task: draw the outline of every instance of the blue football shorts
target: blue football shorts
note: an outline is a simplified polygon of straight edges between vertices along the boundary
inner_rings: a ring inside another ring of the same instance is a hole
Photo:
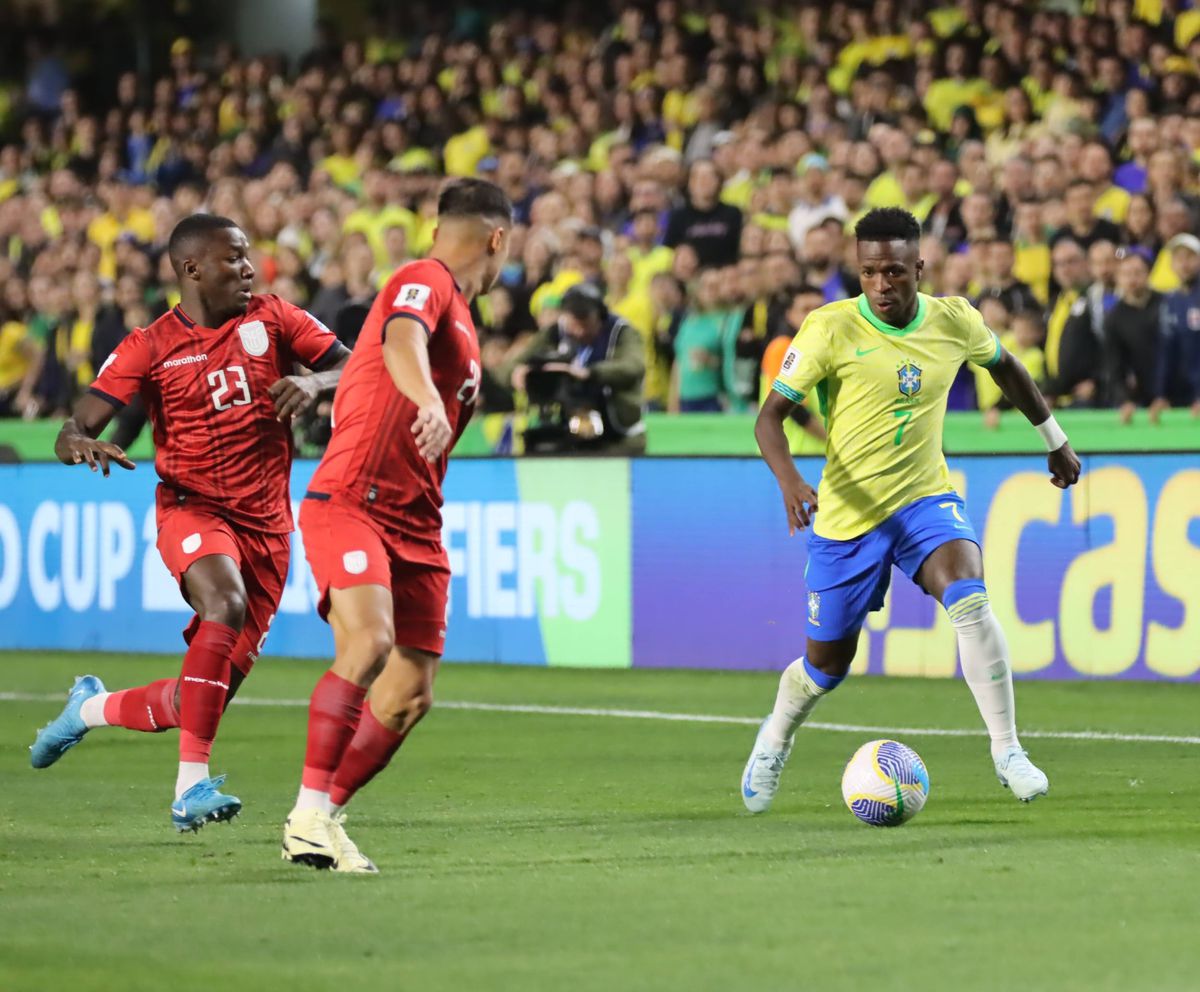
[[[851,540],[831,540],[810,532],[805,576],[807,589],[807,637],[817,641],[831,641],[857,635],[868,613],[882,608],[889,584],[893,563],[913,581],[927,557],[940,546],[953,540],[967,540],[980,545],[961,498],[955,492],[921,498],[893,514],[871,531]]]

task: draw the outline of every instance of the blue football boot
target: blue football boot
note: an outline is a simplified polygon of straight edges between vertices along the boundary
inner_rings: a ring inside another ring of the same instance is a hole
[[[30,747],[32,767],[39,769],[49,767],[59,760],[65,752],[79,743],[88,731],[80,715],[80,710],[84,701],[107,690],[100,679],[90,674],[77,678],[68,695],[67,704],[59,715],[45,727],[38,731],[34,744]]]
[[[208,822],[222,822],[230,820],[238,814],[242,807],[241,800],[234,796],[226,795],[218,791],[227,776],[221,775],[214,778],[204,779],[187,790],[171,807],[172,822],[178,832],[196,832]]]

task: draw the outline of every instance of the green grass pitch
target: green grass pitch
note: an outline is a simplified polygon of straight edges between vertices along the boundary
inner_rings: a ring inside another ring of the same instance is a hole
[[[246,806],[240,819],[180,838],[168,824],[176,738],[100,729],[49,771],[31,770],[26,747],[60,703],[12,697],[62,695],[74,674],[95,671],[114,689],[171,673],[177,658],[0,653],[0,986],[1,990],[420,990],[925,990],[1193,990],[1200,987],[1200,743],[1026,737],[1026,746],[1051,777],[1050,797],[1023,807],[996,783],[983,738],[896,734],[926,759],[933,787],[925,812],[902,829],[878,830],[857,823],[840,803],[840,769],[870,731],[802,731],[774,811],[759,818],[743,812],[736,785],[755,731],[753,725],[436,708],[383,775],[351,806],[350,833],[384,872],[379,878],[339,877],[282,863],[279,828],[294,795],[303,749],[305,710],[299,705],[234,706],[226,717],[213,759]],[[774,699],[774,675],[446,666],[438,682],[440,700],[758,717]],[[1024,682],[1017,686],[1021,724],[1028,732],[1107,731],[1129,735],[1194,735],[1200,732],[1200,685]],[[977,728],[968,690],[959,682],[865,678],[848,681],[815,714],[824,723],[920,728]],[[306,699],[321,666],[267,658],[243,690],[247,700]]]

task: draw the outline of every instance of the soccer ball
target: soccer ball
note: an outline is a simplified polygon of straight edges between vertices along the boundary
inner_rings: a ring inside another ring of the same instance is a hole
[[[929,795],[930,784],[928,772],[920,756],[910,748],[894,740],[875,740],[862,745],[849,760],[842,777],[842,792],[846,805],[859,820],[874,826],[897,826],[909,820],[922,809]]]

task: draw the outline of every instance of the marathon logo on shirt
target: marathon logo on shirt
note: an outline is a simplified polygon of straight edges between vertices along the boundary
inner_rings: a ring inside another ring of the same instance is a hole
[[[801,358],[801,354],[795,346],[790,346],[787,351],[782,362],[781,369],[781,374],[786,375],[791,373]]]
[[[197,364],[207,362],[208,358],[207,353],[202,353],[197,355],[184,356],[180,358],[168,360],[161,363],[161,367],[168,368]],[[110,363],[115,357],[115,355],[109,358]],[[107,361],[101,371],[107,367]]]
[[[402,285],[394,301],[393,306],[419,310],[423,310],[431,294],[431,289],[428,285],[410,283]]]

